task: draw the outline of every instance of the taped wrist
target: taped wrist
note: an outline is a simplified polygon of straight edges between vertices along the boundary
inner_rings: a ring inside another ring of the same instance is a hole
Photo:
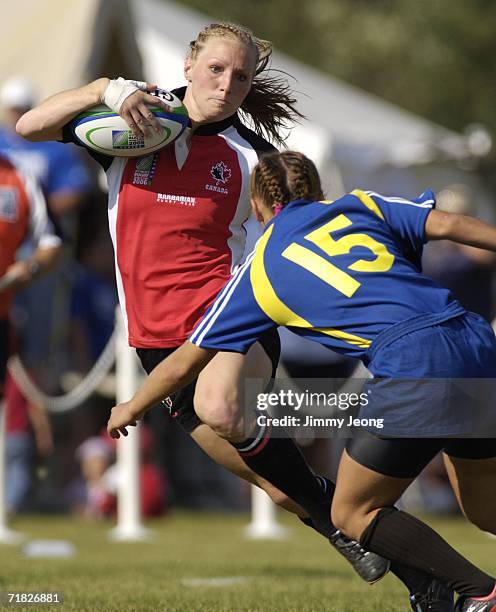
[[[132,94],[139,90],[146,91],[146,83],[144,82],[132,80],[127,80],[121,77],[117,77],[119,78],[110,80],[108,85],[102,97],[102,102],[115,112],[119,113],[123,102]]]

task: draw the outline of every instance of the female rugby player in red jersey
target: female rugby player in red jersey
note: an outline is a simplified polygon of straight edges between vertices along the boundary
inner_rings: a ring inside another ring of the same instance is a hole
[[[161,360],[182,344],[242,258],[245,236],[244,224],[250,213],[248,193],[249,174],[260,154],[274,149],[261,135],[280,143],[279,128],[299,114],[286,81],[265,71],[271,56],[271,43],[258,39],[243,27],[231,24],[213,24],[206,27],[190,45],[183,69],[188,86],[174,91],[186,105],[191,125],[174,145],[144,158],[112,158],[89,151],[106,170],[109,188],[109,223],[115,251],[117,282],[121,306],[131,346],[135,347],[148,374]],[[293,442],[288,438],[254,448],[240,403],[252,399],[244,394],[243,382],[246,378],[261,379],[268,385],[275,372],[279,353],[278,336],[271,332],[255,343],[246,356],[228,352],[220,353],[194,383],[172,395],[171,414],[213,459],[236,474],[265,489],[275,502],[297,514],[308,524],[312,524],[344,554],[364,579],[372,583],[387,572],[387,563],[376,555],[364,553],[357,544],[341,537],[329,522],[329,506],[333,484],[312,474]],[[146,104],[157,105],[157,99],[149,94],[153,86],[139,86],[135,82],[102,78],[82,87],[56,94],[23,116],[16,127],[19,133],[30,140],[72,140],[67,124],[79,113],[103,101],[120,113],[137,135],[158,125]],[[253,121],[254,131],[244,126],[238,114],[239,110]]]

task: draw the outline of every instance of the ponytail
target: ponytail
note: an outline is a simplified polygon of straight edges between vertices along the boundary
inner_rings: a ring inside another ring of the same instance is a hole
[[[222,37],[237,40],[252,48],[257,56],[255,74],[250,91],[243,102],[240,109],[242,115],[246,116],[253,125],[254,131],[261,136],[281,145],[285,141],[281,131],[299,119],[304,118],[303,114],[296,109],[296,100],[286,78],[286,73],[269,68],[272,52],[272,46],[271,42],[259,38],[253,35],[251,31],[237,24],[225,23],[214,23],[207,26],[200,32],[195,40],[190,42],[188,56],[194,60],[209,38]]]

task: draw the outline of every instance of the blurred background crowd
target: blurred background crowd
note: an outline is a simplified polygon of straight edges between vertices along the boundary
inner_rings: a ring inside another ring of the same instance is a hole
[[[26,110],[55,91],[81,84],[99,76],[123,76],[173,87],[183,83],[181,68],[187,44],[206,22],[221,19],[241,22],[276,46],[274,65],[296,78],[291,82],[307,119],[288,134],[288,146],[302,150],[316,161],[331,198],[358,187],[412,198],[430,186],[438,193],[438,208],[495,221],[496,159],[491,142],[496,130],[496,112],[490,91],[494,74],[496,6],[454,0],[438,2],[314,0],[289,12],[282,0],[248,3],[238,0],[192,0],[179,4],[158,0],[89,0],[74,2],[20,0],[6,9],[0,65],[0,152],[37,177],[52,215],[66,237],[62,260],[56,270],[17,293],[10,313],[18,355],[35,382],[48,395],[63,395],[86,376],[113,333],[116,302],[113,253],[107,228],[105,186],[96,166],[83,151],[60,143],[28,143],[14,133],[15,122]],[[103,430],[115,398],[112,374],[86,401],[71,410],[57,415],[30,399],[10,375],[6,387],[7,505],[11,516],[21,512],[71,512],[94,519],[115,515],[116,499],[115,448]],[[158,516],[172,506],[212,510],[245,509],[250,495],[243,482],[214,465],[160,407],[150,412],[140,434],[141,502],[144,516]],[[426,247],[423,270],[449,289],[468,308],[492,321],[496,315],[495,256],[472,248],[440,242]],[[284,333],[281,375],[299,378],[347,378],[357,364]],[[405,497],[404,504],[437,512],[454,512],[454,502],[440,461],[433,461],[419,482]],[[301,440],[311,465],[322,474],[333,474],[342,445],[338,439]],[[22,25],[27,16],[40,33],[27,33]],[[33,247],[25,243],[18,254],[20,258]]]

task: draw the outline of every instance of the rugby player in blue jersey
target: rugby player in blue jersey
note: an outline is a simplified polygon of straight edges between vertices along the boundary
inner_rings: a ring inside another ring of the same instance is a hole
[[[334,202],[324,201],[317,170],[311,161],[300,153],[288,151],[264,156],[253,171],[251,182],[252,207],[266,228],[253,253],[225,287],[186,343],[155,369],[131,401],[114,407],[108,426],[109,435],[117,437],[161,399],[191,381],[220,349],[243,353],[268,329],[280,325],[341,353],[360,358],[373,374],[372,399],[364,409],[365,421],[385,414],[389,421],[381,432],[371,430],[350,439],[341,461],[332,509],[332,522],[369,550],[392,560],[392,570],[410,587],[413,610],[453,610],[449,588],[459,593],[456,609],[462,612],[491,612],[496,610],[495,579],[466,560],[428,526],[393,505],[434,455],[443,450],[448,474],[462,511],[472,522],[485,531],[496,533],[496,494],[493,487],[496,474],[496,428],[489,418],[484,433],[473,429],[475,411],[466,392],[464,409],[450,384],[451,379],[496,380],[496,337],[482,317],[466,312],[450,294],[421,273],[420,260],[424,242],[443,238],[496,252],[496,229],[470,217],[436,211],[434,195],[429,191],[412,200],[356,190]],[[255,415],[237,415],[251,434],[249,452],[255,456],[258,448],[273,443],[265,425],[258,423]],[[426,379],[435,384],[421,384]]]

